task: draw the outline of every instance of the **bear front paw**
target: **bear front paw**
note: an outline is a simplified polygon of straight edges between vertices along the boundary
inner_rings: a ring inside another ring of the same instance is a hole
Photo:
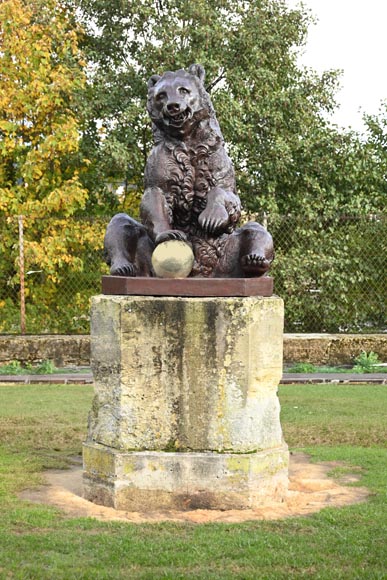
[[[175,240],[184,241],[188,240],[186,235],[183,231],[177,230],[168,230],[166,231],[161,233],[156,236],[155,240],[155,244],[158,245],[166,241],[171,240]]]
[[[204,231],[209,234],[214,234],[220,231],[225,231],[228,225],[229,221],[229,215],[224,205],[215,204],[209,207],[207,204],[206,209],[200,214],[198,220],[199,224]]]

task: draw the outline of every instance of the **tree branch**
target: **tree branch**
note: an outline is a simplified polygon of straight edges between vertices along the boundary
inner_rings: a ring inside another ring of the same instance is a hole
[[[211,84],[206,87],[206,91],[209,92],[222,80],[225,78],[225,69],[222,69],[221,73],[220,74]]]

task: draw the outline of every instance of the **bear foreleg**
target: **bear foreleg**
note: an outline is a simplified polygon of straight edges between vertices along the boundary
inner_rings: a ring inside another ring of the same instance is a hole
[[[239,218],[241,209],[239,197],[231,191],[227,191],[219,187],[215,187],[208,192],[206,208],[199,214],[198,222],[201,228],[209,235],[219,235],[226,232],[231,232],[235,227],[235,225]]]
[[[173,228],[173,220],[172,209],[168,203],[166,194],[158,187],[150,187],[145,190],[140,207],[141,220],[149,233],[156,246],[165,241],[173,239],[186,241],[186,236],[183,231]]]

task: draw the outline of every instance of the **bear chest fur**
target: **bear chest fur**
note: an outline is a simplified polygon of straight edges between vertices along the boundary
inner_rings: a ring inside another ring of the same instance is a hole
[[[216,156],[214,151],[210,151],[207,146],[200,146],[196,149],[189,149],[182,144],[176,146],[169,150],[168,160],[166,168],[167,185],[166,190],[166,196],[173,213],[174,226],[185,230],[194,232],[197,228],[197,218],[206,207],[208,191],[216,185],[217,181],[215,174],[214,160]]]

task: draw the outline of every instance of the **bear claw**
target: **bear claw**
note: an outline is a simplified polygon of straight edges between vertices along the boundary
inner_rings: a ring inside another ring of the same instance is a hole
[[[113,276],[117,276],[134,277],[136,276],[136,270],[134,265],[128,262],[129,263],[118,265],[120,266],[112,266],[110,270],[110,274]]]
[[[229,220],[229,216],[227,211],[224,206],[217,204],[212,207],[207,206],[205,210],[199,215],[198,221],[200,226],[209,234],[215,233],[219,230],[223,230],[228,224]]]
[[[173,240],[184,241],[188,240],[186,235],[183,231],[177,230],[168,230],[166,231],[161,233],[157,235],[155,240],[155,244],[158,245],[166,241]]]
[[[242,257],[241,262],[242,269],[247,273],[259,275],[263,274],[269,270],[271,264],[271,260],[266,259],[263,255],[252,253],[246,255]]]

